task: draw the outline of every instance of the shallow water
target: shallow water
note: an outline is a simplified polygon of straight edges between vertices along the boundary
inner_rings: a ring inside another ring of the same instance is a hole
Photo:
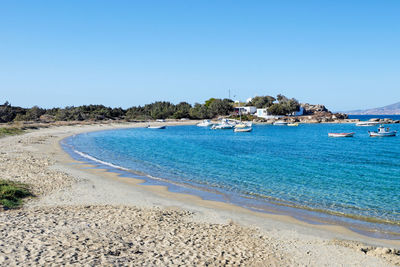
[[[168,127],[164,130],[156,130],[141,128],[104,131],[77,135],[66,139],[65,143],[77,151],[111,164],[176,183],[221,193],[223,200],[255,209],[271,208],[271,203],[279,204],[280,210],[301,217],[293,207],[300,207],[310,210],[318,210],[320,215],[314,212],[309,212],[313,216],[324,218],[330,213],[340,215],[338,221],[350,227],[396,233],[400,233],[400,137],[384,138],[370,138],[366,132],[377,127],[357,127],[352,124],[307,124],[296,127],[261,125],[255,125],[252,133],[235,133],[230,130],[214,130],[193,126],[182,126]],[[328,138],[328,132],[356,132],[354,138]],[[392,129],[400,131],[400,125],[391,125]]]

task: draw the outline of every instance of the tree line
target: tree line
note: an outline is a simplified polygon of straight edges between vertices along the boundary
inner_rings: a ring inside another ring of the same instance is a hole
[[[202,104],[198,103],[192,105],[186,102],[175,104],[165,101],[159,101],[141,106],[134,106],[127,109],[107,107],[103,105],[96,105],[70,106],[63,108],[56,108],[46,109],[35,106],[31,108],[25,108],[14,106],[7,102],[0,106],[0,123],[16,121],[73,121],[96,120],[124,120],[131,121],[136,120],[165,119],[179,119],[183,118],[196,119],[211,119],[220,116],[226,116],[233,113],[235,105],[231,99],[224,99],[210,98]],[[268,108],[269,114],[282,115],[290,114],[295,111],[299,110],[300,105],[296,99],[289,99],[279,94],[276,98],[269,96],[258,96],[253,98],[247,105],[253,105],[259,108]]]
[[[292,98],[290,99],[284,96],[285,95],[278,94],[276,98],[271,96],[257,96],[253,98],[252,99],[248,104],[248,105],[257,107],[258,108],[266,108],[269,114],[274,115],[289,115],[300,110],[300,104],[297,99]]]

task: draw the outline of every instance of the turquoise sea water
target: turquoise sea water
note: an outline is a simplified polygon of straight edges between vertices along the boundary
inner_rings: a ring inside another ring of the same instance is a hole
[[[400,238],[395,234],[400,234],[400,137],[382,138],[370,138],[366,132],[377,127],[357,127],[352,124],[312,124],[295,127],[264,125],[255,125],[252,133],[235,133],[230,130],[214,130],[193,126],[176,126],[161,130],[141,128],[104,131],[81,134],[65,139],[62,146],[76,158],[85,161],[102,160],[98,165],[111,164],[122,167],[118,171],[130,176],[126,169],[144,175],[150,183],[173,183],[174,190],[180,191],[191,190],[207,198],[222,200],[255,209],[283,213],[289,213],[296,217],[317,222],[336,222],[357,230],[381,237]],[[356,132],[354,138],[328,138],[328,132]],[[400,131],[400,125],[389,125],[393,129]]]

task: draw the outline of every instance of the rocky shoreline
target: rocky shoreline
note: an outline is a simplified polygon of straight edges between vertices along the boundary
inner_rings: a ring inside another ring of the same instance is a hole
[[[390,248],[319,237],[315,230],[308,228],[301,234],[298,226],[277,221],[270,221],[265,218],[252,218],[255,223],[244,223],[250,219],[249,215],[240,215],[239,211],[229,212],[221,210],[207,209],[155,196],[145,189],[125,184],[111,178],[99,176],[100,171],[87,174],[75,161],[66,161],[67,156],[59,150],[58,141],[66,136],[87,131],[143,126],[143,124],[104,124],[98,125],[49,127],[29,131],[23,135],[0,138],[0,178],[28,183],[36,197],[27,201],[22,209],[0,211],[0,265],[9,266],[23,265],[38,266],[49,265],[53,266],[64,265],[173,266],[183,265],[220,266],[317,266],[325,265],[380,266],[400,265],[399,251],[394,248]],[[266,225],[263,229],[258,225]]]
[[[334,115],[328,116],[317,116],[313,115],[307,116],[285,117],[273,119],[263,120],[259,119],[255,119],[254,122],[259,123],[272,124],[278,121],[284,121],[290,123],[294,123],[296,122],[304,124],[321,124],[325,123],[334,124],[354,124],[361,121],[358,119],[341,119],[336,116],[338,115]],[[377,122],[383,124],[399,124],[400,120],[393,120],[389,118],[381,119],[377,118],[373,118],[368,121]]]

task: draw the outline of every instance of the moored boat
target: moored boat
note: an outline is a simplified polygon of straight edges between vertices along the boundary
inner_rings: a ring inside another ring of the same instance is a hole
[[[392,137],[396,136],[397,132],[398,131],[390,131],[390,129],[389,127],[385,128],[384,125],[380,125],[377,131],[368,131],[370,137]]]
[[[369,121],[360,121],[362,122],[358,122],[357,121],[356,126],[361,126],[366,127],[375,126],[379,124],[379,122]]]
[[[251,121],[249,122],[240,122],[234,126],[236,127],[234,128],[245,128],[252,127],[252,123]]]
[[[165,125],[157,126],[152,126],[148,125],[147,128],[150,129],[164,129],[167,127]]]
[[[252,127],[246,127],[244,128],[236,128],[235,127],[234,132],[251,132],[252,131]]]
[[[328,136],[331,137],[353,137],[355,133],[353,132],[349,133],[328,133]]]
[[[288,123],[284,121],[276,121],[276,123],[275,121],[273,125],[280,126],[286,126]]]
[[[214,124],[211,128],[211,129],[218,130],[224,130],[233,129],[237,123],[233,120],[225,119],[221,119],[221,123],[217,124]]]
[[[197,124],[198,127],[208,127],[213,125],[213,123],[209,120],[203,120],[203,122]]]
[[[288,123],[287,126],[295,127],[300,125],[298,124],[300,123],[295,122],[297,123]]]
[[[247,125],[243,123],[240,123],[235,125],[235,129],[240,128],[246,128],[247,126]]]
[[[224,130],[233,129],[234,127],[235,126],[230,124],[224,123],[220,124],[214,125],[210,128],[212,129],[215,130]]]

